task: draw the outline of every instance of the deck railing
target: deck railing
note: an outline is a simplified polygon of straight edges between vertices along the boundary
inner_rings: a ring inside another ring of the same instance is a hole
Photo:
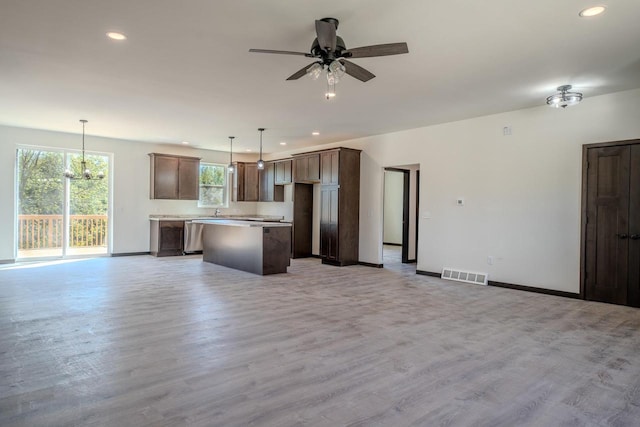
[[[63,215],[18,215],[18,249],[24,250],[33,249],[58,248],[63,245]],[[106,246],[108,218],[106,215],[69,215],[69,247],[83,247]]]

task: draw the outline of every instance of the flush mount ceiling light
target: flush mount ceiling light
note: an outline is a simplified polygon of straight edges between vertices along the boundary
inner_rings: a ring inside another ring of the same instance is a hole
[[[284,146],[288,144],[285,142],[282,142],[278,143],[282,146]]]
[[[233,173],[234,172],[234,168],[232,156],[233,148],[233,139],[236,137],[232,136],[229,136],[230,144],[230,161],[228,167],[228,171],[229,173]]]
[[[607,7],[601,6],[593,6],[595,7],[590,7],[585,9],[580,12],[579,11],[579,16],[582,17],[591,17],[599,15],[605,11]]]
[[[321,133],[317,131],[313,131],[312,134],[314,136],[319,136],[320,134]]]
[[[259,170],[263,170],[265,166],[265,164],[262,158],[262,134],[265,129],[266,128],[259,128],[260,136],[260,152],[259,159],[257,162],[257,167]]]
[[[75,174],[68,167],[64,173],[64,177],[70,179],[84,179],[88,180],[95,179],[103,179],[105,176],[104,172],[99,172],[96,177],[93,177],[90,170],[87,168],[85,158],[85,125],[88,121],[84,119],[79,120],[82,124],[83,129],[82,136],[82,154],[81,167],[82,175],[79,177],[75,177]]]
[[[573,87],[570,85],[564,85],[557,88],[560,93],[555,94],[550,96],[546,98],[546,103],[550,106],[556,108],[566,108],[566,107],[578,104],[582,100],[583,96],[582,93],[574,92],[568,92]]]
[[[113,40],[120,41],[126,40],[127,38],[124,34],[117,32],[108,32],[107,31],[106,36]]]

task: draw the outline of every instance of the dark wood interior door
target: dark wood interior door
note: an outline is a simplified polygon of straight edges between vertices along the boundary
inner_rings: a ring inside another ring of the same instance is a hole
[[[629,275],[628,298],[628,305],[636,307],[640,307],[640,144],[631,145],[630,174],[630,190],[629,239]]]
[[[587,153],[586,201],[584,271],[584,290],[586,299],[624,305],[638,305],[639,286],[638,281],[639,257],[638,240],[636,236],[640,231],[635,229],[640,227],[638,203],[640,187],[638,176],[640,168],[640,145],[616,145],[588,148]]]

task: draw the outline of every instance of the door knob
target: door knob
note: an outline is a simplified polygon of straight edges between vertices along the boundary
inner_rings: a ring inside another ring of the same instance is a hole
[[[616,236],[617,236],[621,239],[625,239],[629,236],[625,233],[620,233],[622,234],[616,234]]]
[[[640,234],[632,234],[630,237],[631,239],[636,240],[640,239]]]

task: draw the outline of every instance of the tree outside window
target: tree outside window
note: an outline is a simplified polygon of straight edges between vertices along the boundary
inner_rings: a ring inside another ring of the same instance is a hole
[[[200,168],[199,183],[200,189],[198,207],[228,207],[228,201],[227,168],[225,165],[206,163],[200,162]]]

